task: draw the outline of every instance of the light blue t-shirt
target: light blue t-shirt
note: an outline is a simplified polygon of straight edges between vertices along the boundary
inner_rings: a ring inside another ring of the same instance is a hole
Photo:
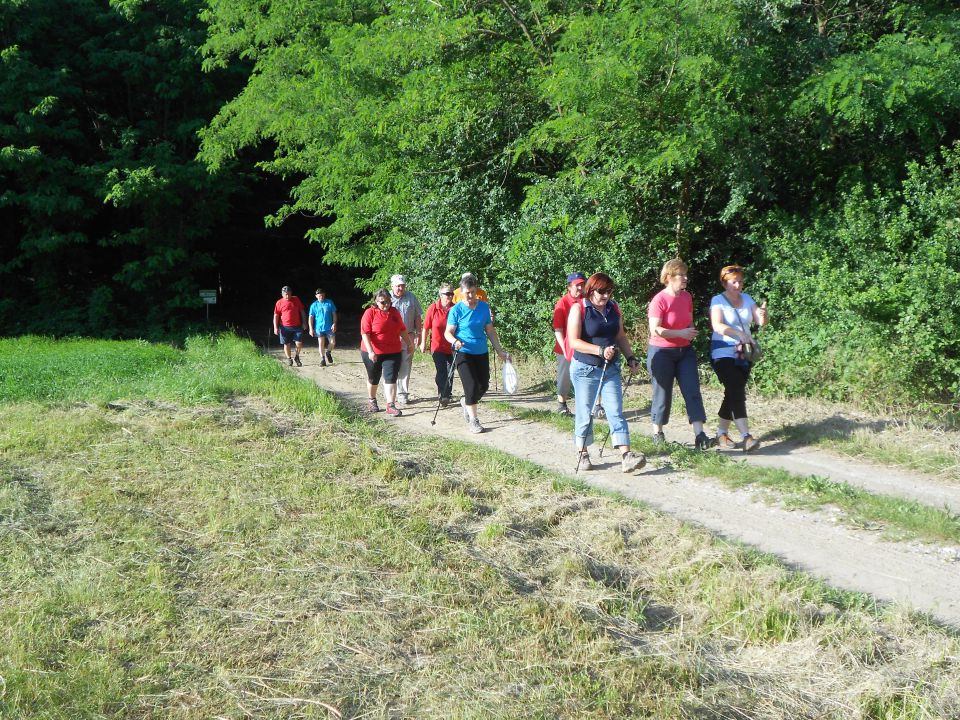
[[[326,297],[323,301],[315,300],[312,304],[308,314],[314,318],[314,328],[316,332],[331,332],[333,314],[336,312],[336,307],[332,300]]]
[[[476,307],[471,310],[464,300],[454,306],[450,311],[447,318],[447,326],[457,326],[454,335],[465,344],[460,352],[475,355],[482,355],[488,353],[487,339],[484,327],[492,321],[489,305],[483,301],[478,301]]]
[[[724,323],[737,329],[749,331],[753,321],[755,302],[747,293],[741,293],[742,304],[740,308],[734,308],[722,293],[713,297],[710,304],[711,314],[714,307],[721,307]],[[736,338],[721,335],[714,331],[711,338],[711,358],[715,359],[724,358],[736,358],[735,346],[741,341]]]

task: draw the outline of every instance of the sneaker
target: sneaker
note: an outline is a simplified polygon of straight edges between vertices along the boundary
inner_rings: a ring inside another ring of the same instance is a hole
[[[716,439],[709,436],[704,432],[702,430],[695,438],[694,445],[696,450],[706,450],[716,446]]]
[[[661,431],[653,434],[651,438],[654,446],[660,446],[665,445],[666,441],[664,433]]]
[[[759,448],[761,443],[757,438],[750,434],[743,437],[742,443],[744,452],[750,452],[755,450]]]
[[[408,394],[404,393],[398,393],[396,404],[402,406],[407,406],[409,399]]]
[[[605,411],[602,405],[598,405],[595,410],[593,415],[595,419],[605,419],[606,417]]]
[[[566,416],[568,417],[572,415],[568,407],[566,402],[558,402],[556,413],[562,416]]]
[[[731,450],[736,449],[737,445],[730,437],[728,433],[720,433],[716,439],[716,443],[719,448],[723,450]]]
[[[396,417],[402,416],[402,411],[396,407],[395,403],[388,403],[385,411],[386,415]]]
[[[628,451],[622,455],[622,473],[628,473],[643,468],[646,462],[646,458],[642,453],[638,454],[632,451]]]
[[[367,411],[371,413],[375,413],[380,411],[380,408],[375,398],[371,398],[373,399],[368,399]]]
[[[439,402],[441,408],[446,408],[449,404],[452,398],[448,397],[441,397]]]
[[[325,359],[321,359],[320,364],[321,367],[326,367],[327,365],[327,363]]]
[[[462,408],[464,420],[468,423],[470,422],[470,418],[469,414],[467,410],[465,398],[461,397],[460,404]]]
[[[582,470],[589,471],[594,469],[594,465],[593,465],[588,452],[584,451],[579,453],[578,461],[579,463],[579,469]]]
[[[325,358],[327,363],[332,365],[334,362],[332,355],[332,354],[328,349],[325,353]]]
[[[484,429],[476,417],[468,422],[468,428],[470,432],[475,434],[482,433]]]
[[[288,359],[288,365],[292,367],[294,365],[294,361],[292,357],[286,359]]]
[[[294,359],[294,361],[298,367],[302,367],[302,362],[299,356],[300,355],[296,355]]]

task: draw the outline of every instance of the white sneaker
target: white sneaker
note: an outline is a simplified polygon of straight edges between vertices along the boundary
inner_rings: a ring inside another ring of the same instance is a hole
[[[485,430],[480,423],[479,419],[475,418],[468,422],[468,428],[470,432],[476,434],[481,433]]]
[[[401,406],[407,406],[409,399],[408,394],[404,393],[399,393],[396,400],[396,405]]]

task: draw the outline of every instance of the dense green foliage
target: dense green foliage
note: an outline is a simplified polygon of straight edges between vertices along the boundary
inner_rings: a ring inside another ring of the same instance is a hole
[[[228,173],[212,175],[196,160],[198,129],[215,113],[225,93],[225,75],[203,75],[196,48],[203,37],[199,0],[118,0],[108,3],[85,0],[0,0],[0,219],[6,239],[0,249],[0,324],[6,333],[40,331],[62,334],[155,335],[171,330],[185,308],[198,306],[196,273],[211,264],[203,243],[224,211],[231,184]]]
[[[399,269],[415,277],[414,288],[429,296],[436,282],[474,269],[500,311],[501,332],[510,344],[530,350],[548,347],[547,321],[565,271],[604,269],[616,278],[631,327],[642,327],[645,301],[657,290],[657,269],[676,253],[692,263],[695,299],[701,309],[716,288],[715,271],[728,260],[751,264],[753,289],[770,300],[775,328],[768,333],[772,352],[757,374],[767,386],[856,398],[956,399],[960,386],[955,279],[958,268],[951,146],[960,136],[959,12],[949,3],[847,0],[829,3],[794,0],[538,0],[523,5],[504,0],[316,3],[210,0],[207,68],[225,67],[236,56],[255,63],[249,83],[203,132],[203,156],[211,168],[222,168],[244,148],[266,143],[276,152],[262,167],[295,183],[289,204],[276,210],[274,223],[299,212],[330,216],[332,225],[312,232],[331,262],[377,268],[372,286]]]

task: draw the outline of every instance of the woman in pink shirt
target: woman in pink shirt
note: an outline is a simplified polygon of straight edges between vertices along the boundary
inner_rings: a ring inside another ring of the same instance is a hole
[[[700,388],[697,357],[691,343],[697,332],[693,322],[693,304],[691,295],[686,291],[688,266],[676,257],[663,265],[660,279],[665,288],[650,301],[648,313],[650,335],[648,348],[647,365],[651,378],[652,390],[651,420],[653,425],[653,442],[659,444],[665,442],[663,427],[669,422],[674,380],[678,383],[686,404],[687,415],[695,435],[694,444],[697,449],[707,449],[716,442],[703,431],[706,416]]]

